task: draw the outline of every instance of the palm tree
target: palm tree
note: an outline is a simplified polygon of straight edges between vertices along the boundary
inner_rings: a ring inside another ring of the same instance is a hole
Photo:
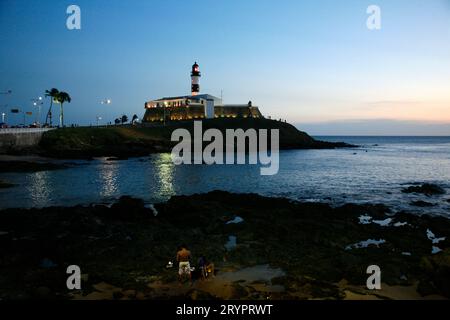
[[[63,104],[66,102],[70,103],[71,102],[71,98],[68,93],[64,92],[59,92],[59,93],[56,98],[56,99],[60,105],[60,126],[61,128],[64,127],[64,121]]]
[[[52,124],[52,116],[51,112],[52,110],[52,105],[54,101],[59,93],[59,90],[55,88],[50,89],[52,90],[47,90],[45,91],[45,95],[46,97],[50,97],[50,105],[49,110],[47,114],[45,124],[48,124],[48,120],[50,117],[50,127]]]

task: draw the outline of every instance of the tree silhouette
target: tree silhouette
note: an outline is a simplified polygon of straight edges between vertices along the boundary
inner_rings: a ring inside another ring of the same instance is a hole
[[[71,102],[71,98],[68,93],[64,92],[59,92],[57,95],[56,99],[60,105],[60,127],[64,127],[64,119],[63,104],[66,102],[70,103]]]
[[[56,99],[59,93],[59,90],[55,88],[51,88],[53,89],[47,90],[45,91],[45,95],[46,97],[50,97],[50,106],[46,116],[46,119],[45,124],[48,124],[48,121],[50,117],[50,127],[52,124],[52,118],[51,114],[52,108],[53,103]]]

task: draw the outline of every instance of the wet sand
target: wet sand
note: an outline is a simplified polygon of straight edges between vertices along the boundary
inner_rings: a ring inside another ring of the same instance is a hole
[[[147,284],[152,293],[146,295],[143,291],[127,290],[113,286],[103,282],[92,286],[96,290],[86,295],[79,293],[70,294],[71,299],[78,300],[135,300],[158,299],[162,297],[178,297],[196,300],[200,298],[207,299],[213,299],[230,300],[240,298],[238,292],[237,285],[246,291],[251,292],[250,299],[257,300],[278,299],[286,290],[283,286],[270,284],[272,279],[285,273],[279,269],[273,269],[266,265],[261,265],[253,267],[240,269],[235,271],[224,271],[217,276],[204,280],[197,280],[191,283],[187,282],[182,283],[178,282],[164,283],[160,280]],[[363,286],[350,285],[345,279],[336,284],[344,294],[343,300],[448,300],[440,295],[433,295],[423,296],[419,294],[417,285],[405,286],[392,286],[382,283],[380,290],[369,290]],[[291,299],[305,299],[303,292],[291,292]],[[337,299],[331,296],[320,299]]]

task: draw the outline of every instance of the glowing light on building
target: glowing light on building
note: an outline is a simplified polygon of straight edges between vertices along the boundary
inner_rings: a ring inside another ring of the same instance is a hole
[[[191,70],[191,95],[187,96],[167,97],[146,102],[145,107],[146,111],[142,122],[160,122],[198,119],[231,118],[257,118],[262,117],[258,107],[254,107],[250,101],[246,104],[228,105],[224,105],[222,99],[208,94],[200,94],[200,89],[199,80],[201,76],[199,65],[195,62]]]

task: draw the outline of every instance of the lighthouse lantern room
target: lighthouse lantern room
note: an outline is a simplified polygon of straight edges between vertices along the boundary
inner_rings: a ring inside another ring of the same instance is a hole
[[[201,74],[199,70],[199,66],[196,61],[192,67],[191,78],[192,83],[191,88],[192,97],[198,95],[200,91],[199,80],[201,76]]]

